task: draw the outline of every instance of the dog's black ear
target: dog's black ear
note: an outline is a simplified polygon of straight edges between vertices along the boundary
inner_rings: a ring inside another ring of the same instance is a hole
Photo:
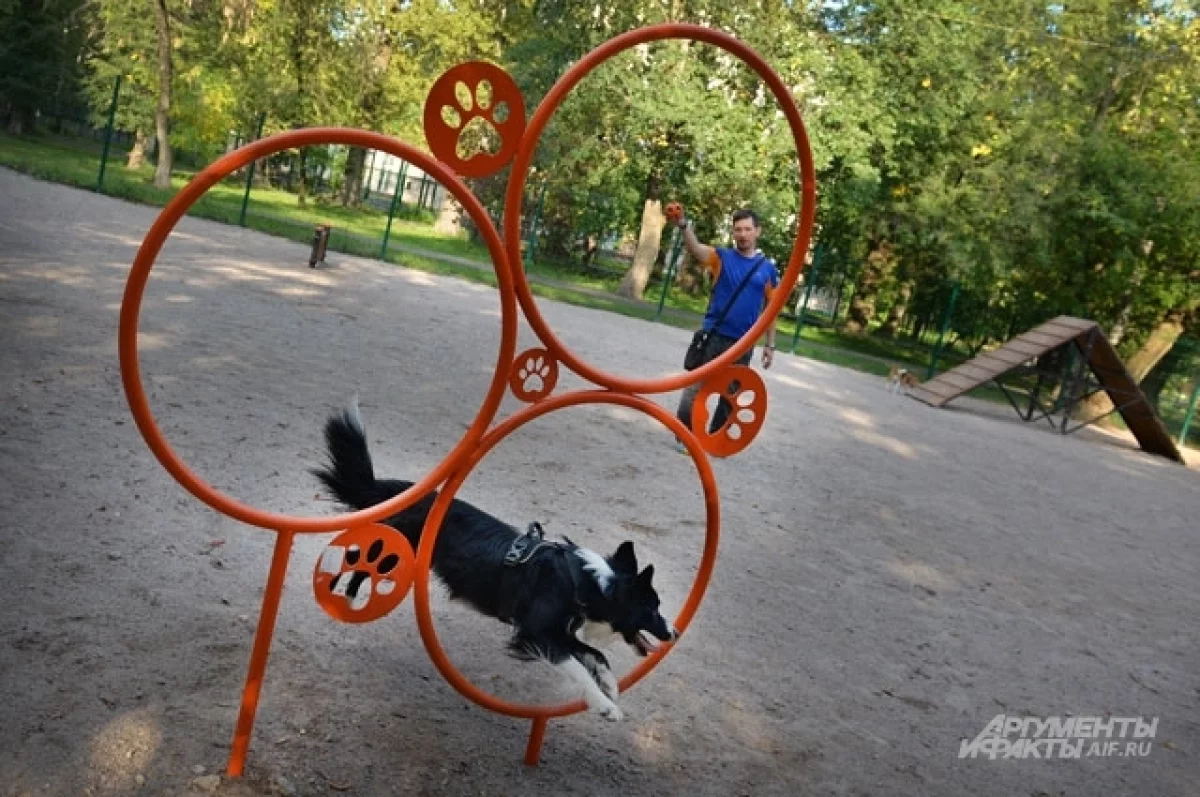
[[[626,541],[621,543],[613,557],[612,562],[614,569],[633,574],[637,574],[637,562],[632,541]]]
[[[637,576],[637,585],[645,587],[651,587],[654,573],[654,565],[649,565]]]

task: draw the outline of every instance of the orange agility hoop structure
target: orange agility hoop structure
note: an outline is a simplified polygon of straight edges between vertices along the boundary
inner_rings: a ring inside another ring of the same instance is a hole
[[[496,65],[474,61],[451,69],[436,82],[427,101],[423,120],[432,156],[392,137],[352,128],[314,128],[290,131],[256,141],[231,152],[204,169],[168,203],[149,230],[133,262],[120,311],[119,354],[123,387],[138,429],[160,463],[189,492],[214,509],[247,524],[274,532],[276,539],[226,772],[239,777],[244,769],[292,545],[296,534],[337,532],[314,566],[313,583],[317,601],[333,619],[351,623],[373,622],[396,609],[411,589],[421,640],[439,672],[461,695],[489,710],[532,722],[524,761],[537,764],[549,720],[585,710],[583,700],[559,705],[525,705],[508,702],[476,687],[455,666],[440,645],[430,610],[430,575],[433,553],[448,506],[471,472],[501,440],[535,418],[569,407],[590,404],[619,405],[651,416],[683,442],[701,479],[706,515],[706,535],[699,569],[674,625],[683,636],[702,600],[715,565],[720,525],[718,493],[710,456],[732,456],[749,446],[763,425],[767,407],[765,382],[751,369],[735,365],[784,305],[803,268],[815,215],[815,177],[806,129],[787,87],[755,52],[730,35],[698,25],[666,24],[638,29],[612,39],[582,58],[556,83],[526,123],[524,102],[514,81]],[[223,494],[192,471],[173,450],[151,412],[139,367],[138,328],[144,290],[155,260],[178,221],[209,188],[234,171],[277,151],[320,144],[340,144],[384,151],[415,164],[447,188],[477,226],[492,258],[501,302],[500,336],[493,377],[473,422],[446,457],[407,491],[367,509],[326,517],[300,517],[264,511]],[[571,89],[599,64],[636,45],[667,39],[686,39],[712,44],[743,60],[755,70],[780,103],[798,151],[801,193],[794,248],[777,290],[757,323],[727,352],[696,370],[654,379],[628,379],[598,370],[561,344],[539,311],[520,264],[521,203],[527,172],[541,132]],[[502,238],[480,202],[459,178],[486,176],[510,164]],[[440,491],[428,515],[417,550],[383,521],[436,491]],[[476,116],[489,121],[502,140],[498,150],[463,159],[456,149],[457,135]],[[699,384],[691,428],[645,396],[679,389]],[[618,681],[621,692],[638,684],[675,646],[663,645]],[[719,394],[734,406],[728,422],[709,434],[705,399]],[[516,353],[518,306],[540,340],[542,347]],[[554,394],[562,368],[567,368],[600,388]],[[493,426],[502,400],[508,390],[528,405]],[[460,103],[457,87],[468,84],[473,103]],[[359,562],[369,563],[376,575],[363,582]],[[488,92],[474,91],[486,80]]]

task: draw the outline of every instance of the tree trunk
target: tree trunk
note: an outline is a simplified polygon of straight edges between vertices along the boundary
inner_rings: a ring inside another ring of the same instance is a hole
[[[1155,365],[1167,355],[1186,330],[1188,319],[1183,310],[1173,310],[1161,321],[1146,341],[1127,361],[1126,367],[1135,381],[1140,383]]]
[[[1111,344],[1115,349],[1123,338],[1132,314],[1135,298],[1149,266],[1143,261],[1138,261],[1135,265],[1129,281],[1128,288],[1122,299],[1121,307],[1111,328],[1108,336]],[[1148,256],[1153,242],[1143,242],[1143,248]]]
[[[1106,86],[1101,96],[1097,101],[1091,126],[1091,133],[1097,133],[1102,128],[1122,83],[1123,76],[1118,66],[1117,72]]]
[[[148,144],[148,140],[145,131],[138,127],[135,132],[134,144],[128,154],[126,164],[126,169],[135,170],[141,168],[144,164],[146,148]]]
[[[1167,379],[1171,374],[1171,369],[1167,366],[1168,361],[1176,358],[1163,357],[1150,371],[1142,381],[1140,386],[1152,407],[1158,408],[1161,393],[1165,386]]]
[[[169,141],[169,116],[171,105],[172,66],[170,24],[166,0],[155,0],[154,7],[157,43],[158,76],[159,90],[155,118],[158,157],[154,181],[155,186],[161,188],[169,188],[172,164],[172,154]]]
[[[913,284],[907,281],[900,284],[898,297],[891,307],[887,318],[878,333],[882,338],[894,339],[897,335],[904,320],[907,309],[907,305],[911,298],[913,290]]]
[[[306,206],[308,184],[306,170],[306,149],[301,147],[299,157],[299,164],[297,169],[299,185],[298,186],[298,206],[302,208]]]
[[[593,234],[588,236],[585,241],[584,254],[582,264],[585,269],[592,268],[595,264],[596,259],[599,249],[598,235]]]
[[[1141,383],[1156,365],[1168,355],[1175,344],[1185,331],[1186,316],[1183,310],[1173,310],[1159,323],[1146,341],[1125,363],[1127,370],[1135,383]],[[1114,406],[1106,392],[1100,391],[1082,403],[1076,415],[1081,418],[1092,418],[1111,411]]]
[[[350,147],[343,174],[343,184],[341,200],[342,207],[360,207],[363,193],[363,176],[366,160],[366,149],[359,147]]]
[[[464,209],[450,192],[446,191],[438,213],[438,217],[434,225],[434,232],[439,234],[456,235],[462,231],[463,225]]]
[[[0,100],[0,115],[5,121],[5,128],[8,133],[15,136],[20,136],[33,133],[35,125],[35,109],[21,102],[7,103]]]
[[[891,244],[884,239],[875,245],[868,257],[850,303],[845,329],[850,333],[866,333],[875,313],[875,303],[879,286],[891,265]]]
[[[648,181],[639,237],[632,265],[624,276],[617,291],[618,295],[641,300],[659,253],[662,234],[666,221],[660,197],[661,191],[661,178],[656,172],[652,172]]]

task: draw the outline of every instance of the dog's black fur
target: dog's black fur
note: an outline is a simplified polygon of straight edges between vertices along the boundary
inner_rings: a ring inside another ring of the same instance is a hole
[[[613,720],[622,716],[616,705],[617,685],[604,654],[576,636],[585,627],[607,626],[644,657],[656,647],[650,636],[669,642],[679,635],[659,612],[660,601],[652,583],[654,569],[652,564],[639,573],[632,542],[626,541],[608,559],[568,542],[543,544],[522,564],[507,566],[505,556],[520,532],[463,500],[454,499],[447,513],[432,556],[432,569],[455,599],[461,599],[483,614],[513,625],[510,652],[524,659],[543,658],[560,667],[573,660],[582,665],[598,692],[581,679],[591,705]],[[356,510],[373,506],[413,486],[411,481],[376,479],[358,408],[351,408],[331,417],[324,428],[330,464],[313,472],[339,502]],[[400,531],[416,550],[428,514],[436,497],[435,492],[384,522]],[[579,669],[567,670],[577,678]]]

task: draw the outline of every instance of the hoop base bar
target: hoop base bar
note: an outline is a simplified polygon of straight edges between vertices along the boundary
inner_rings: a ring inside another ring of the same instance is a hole
[[[229,777],[239,777],[243,774],[246,757],[252,732],[268,658],[295,532],[287,531],[278,531],[252,650],[232,746],[226,772]]]

